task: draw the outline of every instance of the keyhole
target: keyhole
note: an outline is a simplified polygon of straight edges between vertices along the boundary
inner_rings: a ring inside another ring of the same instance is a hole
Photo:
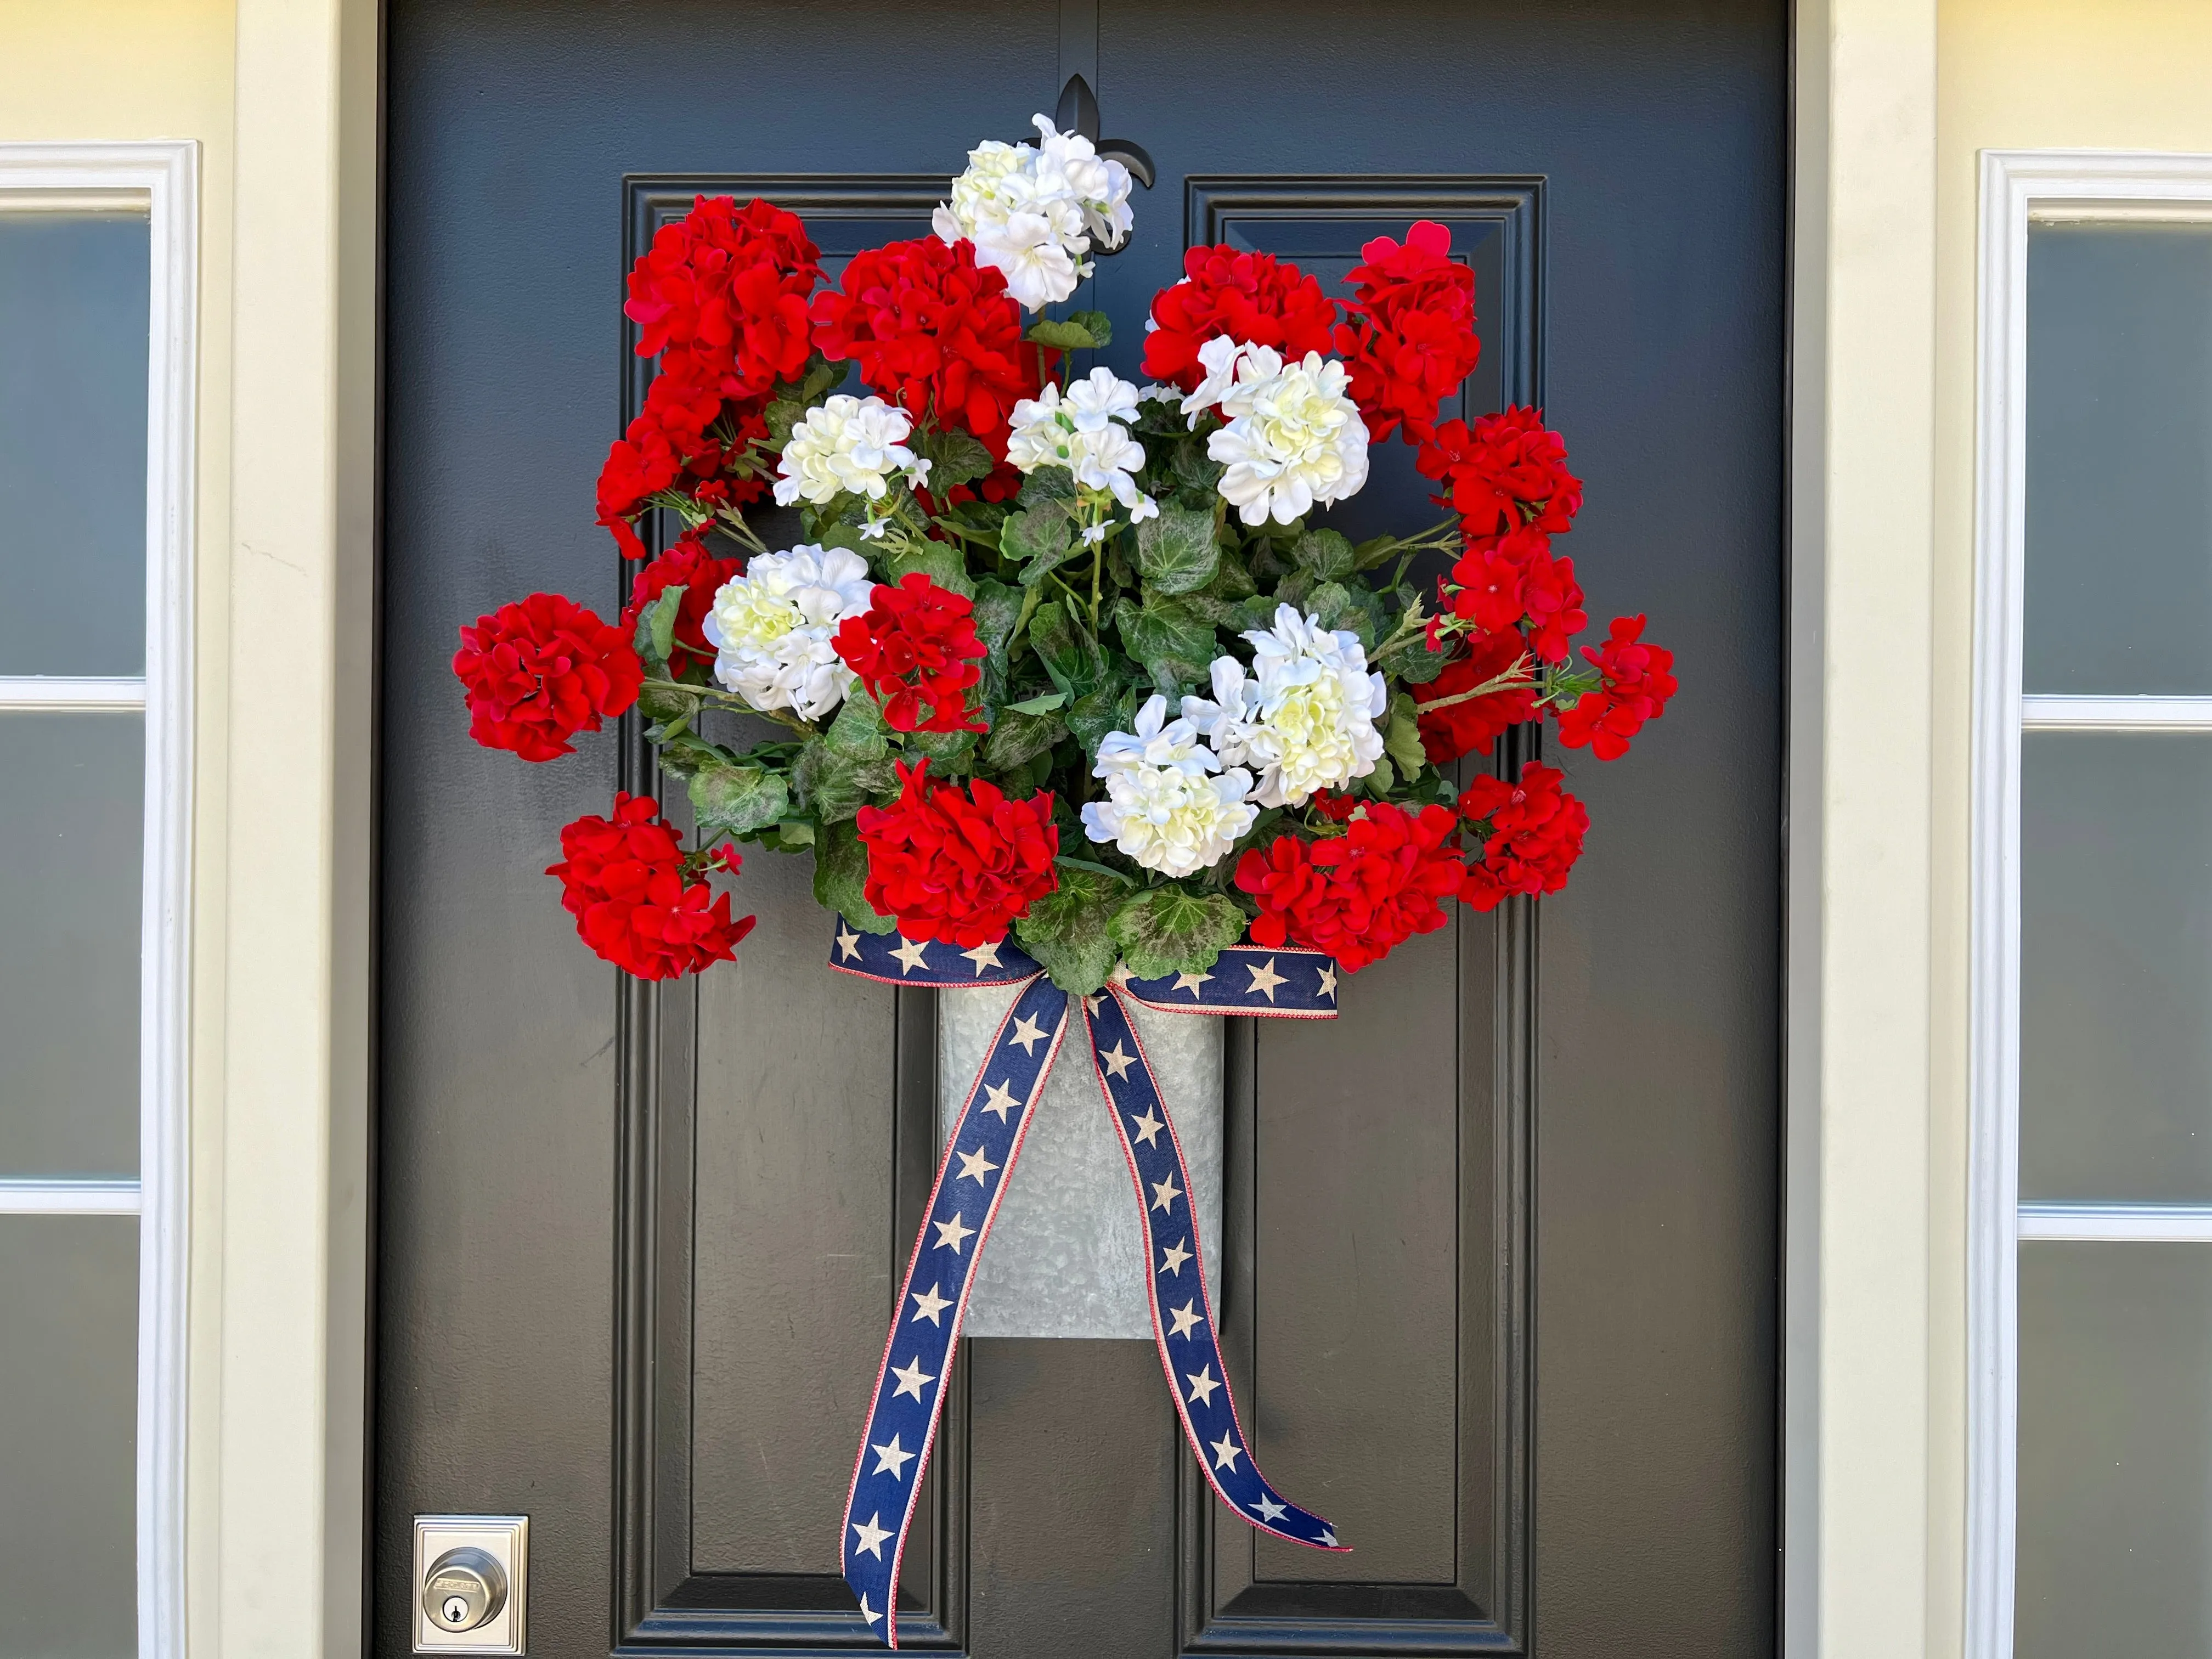
[[[465,1599],[458,1595],[447,1597],[443,1605],[443,1612],[449,1623],[459,1625],[465,1621],[468,1613],[468,1605]]]

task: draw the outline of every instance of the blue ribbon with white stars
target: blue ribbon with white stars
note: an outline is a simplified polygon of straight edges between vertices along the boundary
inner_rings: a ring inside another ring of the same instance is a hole
[[[864,1622],[897,1647],[897,1575],[978,1261],[1018,1158],[1031,1115],[1066,1036],[1087,1038],[1093,1070],[1125,1152],[1142,1216],[1156,1344],[1187,1439],[1219,1499],[1255,1528],[1296,1543],[1331,1551],[1346,1549],[1323,1519],[1286,1501],[1255,1468],[1221,1358],[1189,1193],[1191,1182],[1169,1109],[1128,1011],[1132,1002],[1164,1012],[1316,1019],[1335,1017],[1337,969],[1329,957],[1310,951],[1241,945],[1224,950],[1211,971],[1139,980],[1121,973],[1090,998],[1061,992],[1011,939],[962,951],[951,943],[860,933],[839,922],[830,965],[877,982],[940,988],[1013,985],[1020,988],[987,1053],[942,1160],[892,1320],[848,1496],[841,1554]]]

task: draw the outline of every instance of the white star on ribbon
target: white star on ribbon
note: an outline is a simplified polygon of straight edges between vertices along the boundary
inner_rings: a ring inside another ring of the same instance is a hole
[[[1334,999],[1337,993],[1337,979],[1335,965],[1332,963],[1326,963],[1319,969],[1320,979],[1319,988],[1320,994]]]
[[[858,1535],[853,1548],[854,1554],[866,1553],[881,1561],[881,1544],[893,1535],[890,1530],[879,1527],[880,1510],[872,1513],[867,1523],[852,1523],[851,1529]]]
[[[1230,1432],[1226,1431],[1219,1442],[1209,1443],[1209,1448],[1215,1455],[1213,1468],[1218,1470],[1224,1469],[1234,1471],[1242,1449],[1235,1444]]]
[[[1316,1541],[1327,1547],[1334,1547],[1339,1542],[1332,1529],[1324,1526]]]
[[[933,1222],[940,1235],[936,1248],[951,1248],[957,1255],[960,1255],[965,1238],[973,1235],[975,1230],[965,1227],[963,1224],[963,1214],[957,1212],[950,1222]]]
[[[923,1293],[909,1293],[918,1306],[912,1317],[912,1323],[926,1320],[942,1329],[940,1316],[943,1310],[952,1304],[951,1300],[941,1297],[939,1284],[933,1284],[929,1291]]]
[[[864,1592],[860,1598],[860,1610],[866,1624],[872,1626],[882,1619],[882,1613],[870,1607],[866,1595]]]
[[[1203,971],[1195,974],[1186,972],[1179,973],[1172,990],[1179,992],[1188,990],[1196,1000],[1200,994],[1200,988],[1215,976],[1209,971]]]
[[[987,968],[1000,967],[997,944],[987,942],[970,950],[958,953],[973,963],[978,978]]]
[[[1005,1121],[1008,1114],[1018,1103],[1010,1089],[1011,1079],[1004,1082],[988,1085],[986,1101],[981,1110],[999,1115]]]
[[[1182,1195],[1180,1188],[1176,1186],[1172,1173],[1165,1180],[1152,1183],[1155,1197],[1151,1206],[1171,1215],[1175,1199]]]
[[[1173,1326],[1170,1334],[1188,1339],[1193,1328],[1201,1323],[1201,1317],[1194,1310],[1195,1297],[1178,1309],[1173,1310],[1170,1316]]]
[[[988,1188],[988,1175],[1000,1167],[988,1161],[987,1148],[980,1148],[973,1152],[963,1152],[959,1154],[962,1166],[958,1178],[974,1178],[979,1185]]]
[[[1254,1506],[1262,1522],[1273,1523],[1286,1512],[1287,1506],[1275,1501],[1264,1492]]]
[[[1130,1121],[1137,1132],[1137,1139],[1139,1144],[1150,1146],[1165,1126],[1164,1121],[1153,1115],[1149,1102],[1143,1116],[1132,1118]]]
[[[935,1379],[932,1375],[923,1371],[919,1364],[919,1355],[915,1354],[906,1369],[894,1369],[890,1374],[900,1380],[893,1397],[909,1395],[918,1402],[921,1401],[923,1387]]]
[[[1117,1039],[1114,1048],[1099,1054],[1098,1059],[1111,1079],[1118,1080],[1123,1078],[1136,1058],[1124,1053]]]
[[[1041,1026],[1027,1015],[1018,1019],[1014,1030],[1007,1039],[1008,1042],[1023,1047],[1025,1054],[1033,1054],[1034,1045],[1045,1038],[1046,1034]]]
[[[1185,1247],[1186,1241],[1164,1249],[1162,1265],[1158,1271],[1163,1274],[1172,1273],[1179,1276],[1181,1266],[1193,1258],[1193,1253]]]
[[[1088,1012],[1094,1018],[1098,1015],[1105,1000],[1105,995],[1103,992],[1086,996],[1082,999]]]
[[[1222,1386],[1218,1380],[1212,1378],[1210,1362],[1197,1374],[1187,1374],[1187,1380],[1191,1385],[1189,1398],[1193,1402],[1210,1407],[1212,1394]]]
[[[903,1462],[914,1460],[916,1454],[902,1449],[900,1435],[896,1432],[888,1443],[872,1445],[871,1449],[878,1454],[878,1462],[872,1474],[890,1473],[895,1480],[902,1480]]]
[[[926,942],[905,939],[901,934],[902,944],[890,952],[902,963],[902,975],[927,967]]]
[[[847,959],[859,959],[860,936],[841,926],[836,941],[841,954]]]
[[[1277,988],[1287,982],[1285,978],[1274,972],[1276,958],[1271,957],[1265,963],[1247,967],[1251,979],[1247,993],[1256,992],[1264,994],[1271,1004],[1275,1000],[1274,994]]]

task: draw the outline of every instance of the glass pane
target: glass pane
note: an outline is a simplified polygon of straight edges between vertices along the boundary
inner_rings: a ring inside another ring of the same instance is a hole
[[[2212,1249],[2199,1244],[2025,1243],[2021,1250],[2018,1531],[2015,1659],[2172,1659],[2212,1653]]]
[[[135,1437],[137,1222],[133,1217],[0,1216],[0,1655],[17,1659],[119,1659],[136,1651]]]
[[[0,212],[0,675],[134,676],[143,670],[149,272],[149,230],[145,215]]]
[[[2079,224],[2032,227],[2029,238],[2025,684],[2029,692],[2212,694],[2212,654],[2203,643],[2212,626],[2212,226]]]
[[[137,1172],[139,971],[143,723],[139,714],[0,714],[0,1176],[134,1175]]]
[[[2023,742],[2021,1191],[2026,1200],[2212,1201],[2212,737],[2176,734],[2028,732]]]

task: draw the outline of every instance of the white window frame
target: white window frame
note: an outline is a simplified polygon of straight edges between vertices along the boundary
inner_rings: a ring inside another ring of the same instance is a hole
[[[2021,688],[2026,498],[2027,268],[2030,223],[2071,221],[2212,222],[2212,155],[2121,151],[1984,151],[1981,155],[1977,393],[1976,591],[1972,773],[1969,1191],[1966,1659],[2013,1659],[2015,1590],[2019,1243],[2027,1239],[2212,1242],[2212,1205],[2021,1204],[2018,1171],[2021,921],[2021,747],[2022,730],[2212,732],[2212,697],[2025,696]]]
[[[198,145],[193,140],[66,144],[0,143],[0,213],[143,207],[150,218],[149,354],[147,406],[146,658],[143,679],[0,677],[0,711],[143,709],[145,750],[140,1040],[140,1174],[138,1181],[0,1180],[0,1214],[137,1215],[140,1225],[136,1452],[137,1651],[142,1659],[181,1659],[184,1651],[185,1342],[188,1188],[189,882],[191,783],[191,632],[198,243]]]

